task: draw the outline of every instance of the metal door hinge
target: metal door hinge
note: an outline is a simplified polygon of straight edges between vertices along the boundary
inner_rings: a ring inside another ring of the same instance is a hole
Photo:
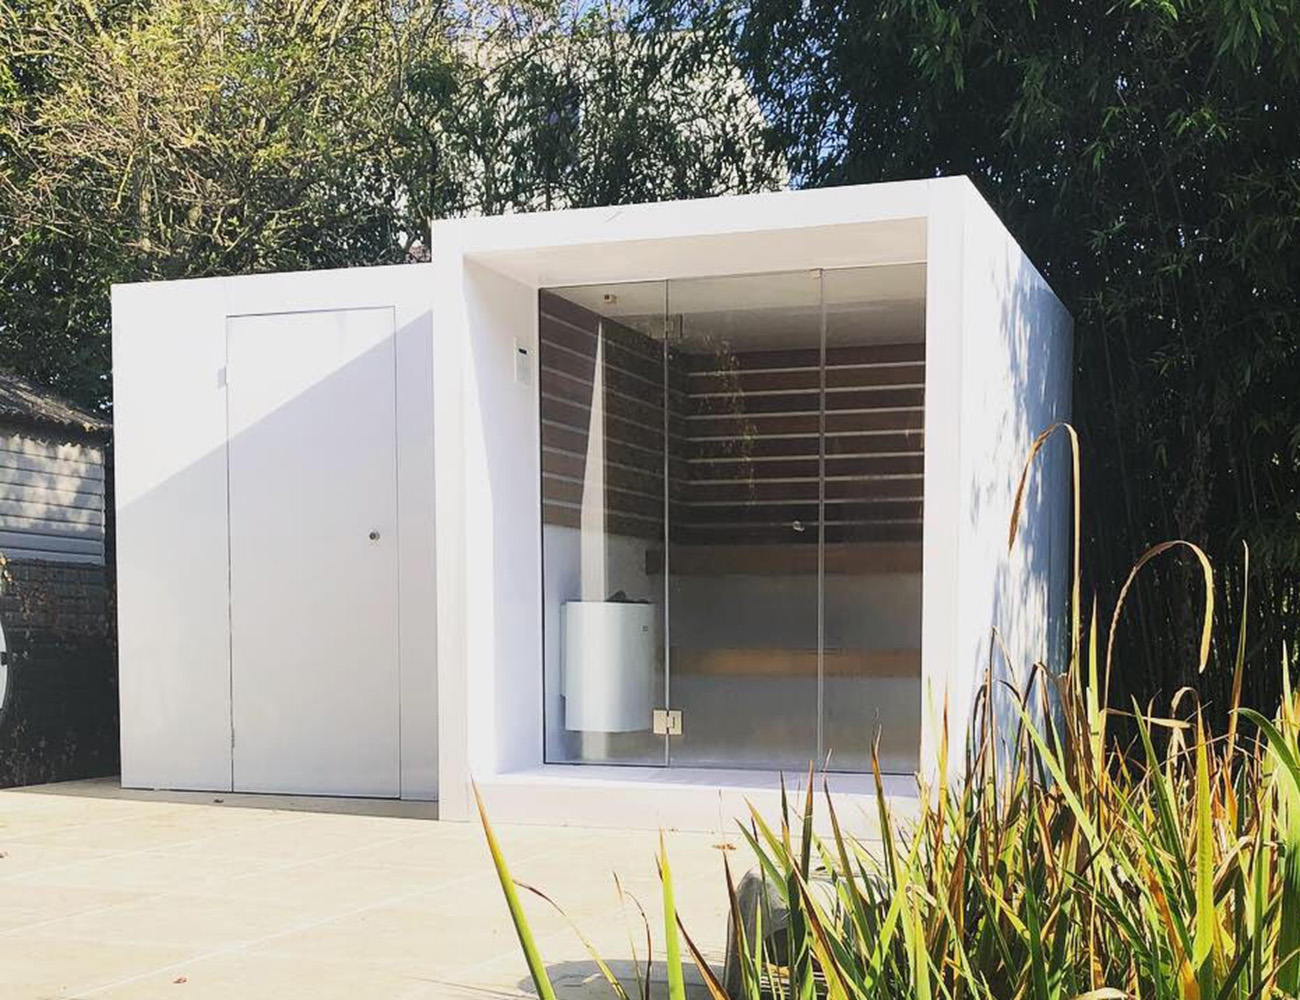
[[[223,366],[217,369],[217,388],[225,388],[228,384],[228,375],[226,366]]]
[[[653,712],[653,731],[655,735],[682,736],[682,712],[678,710],[656,709]]]

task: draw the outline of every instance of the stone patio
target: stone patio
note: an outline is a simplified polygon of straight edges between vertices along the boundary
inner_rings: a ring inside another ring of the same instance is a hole
[[[436,807],[412,804],[122,791],[115,782],[99,781],[0,791],[0,994],[7,1000],[42,1000],[56,997],[191,1000],[408,1000],[530,996],[534,993],[478,826],[433,822]],[[633,907],[621,910],[613,882],[614,871],[647,911],[655,940],[654,996],[663,996],[663,928],[654,858],[657,835],[645,832],[511,826],[497,831],[516,878],[544,890],[563,906],[619,974],[632,982],[632,937],[643,962],[645,932]],[[698,946],[720,968],[727,910],[720,847],[739,838],[717,834],[668,834],[679,909]],[[525,894],[537,939],[561,998],[611,996],[580,940],[545,902]],[[748,864],[743,845],[731,857],[737,869]]]

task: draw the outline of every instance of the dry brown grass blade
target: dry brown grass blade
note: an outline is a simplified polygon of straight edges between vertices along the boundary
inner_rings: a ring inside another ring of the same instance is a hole
[[[638,988],[638,993],[642,1000],[650,1000],[650,978],[652,963],[653,944],[649,920],[644,908],[636,896],[625,891],[616,871],[613,876],[618,897],[620,901],[620,913],[626,909],[626,901],[630,900],[637,910],[645,933],[646,958],[644,978],[641,973],[637,958],[630,927],[628,929],[629,948]]]
[[[1067,433],[1071,448],[1072,462],[1073,548],[1071,602],[1071,663],[1077,659],[1081,640],[1081,509],[1080,486],[1080,450],[1078,436],[1073,426],[1066,422],[1059,422],[1049,426],[1036,437],[1030,448],[1020,476],[1014,498],[1008,537],[1008,552],[1013,547],[1017,537],[1026,489],[1034,461],[1042,447],[1058,431],[1063,430]]]
[[[1203,672],[1209,657],[1214,607],[1214,587],[1212,566],[1204,551],[1193,542],[1178,539],[1159,543],[1147,549],[1139,558],[1131,569],[1119,594],[1111,620],[1107,642],[1105,668],[1108,675],[1112,665],[1114,643],[1118,622],[1128,594],[1140,570],[1153,559],[1165,552],[1178,547],[1186,548],[1196,557],[1202,570],[1205,588],[1203,619],[1198,664],[1198,673]]]
[[[675,918],[678,928],[713,1000],[731,1000],[709,964],[689,934],[679,914]]]
[[[1169,903],[1158,877],[1147,867],[1144,873],[1147,880],[1149,889],[1166,935],[1169,948],[1177,966],[1183,1000],[1201,1000],[1199,987],[1196,976],[1175,926]]]

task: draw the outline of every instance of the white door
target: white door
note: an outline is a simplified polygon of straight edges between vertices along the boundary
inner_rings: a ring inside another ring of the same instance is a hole
[[[227,368],[231,625],[232,783],[235,790],[312,794],[396,797],[400,790],[394,316],[389,307],[231,317],[227,326]]]

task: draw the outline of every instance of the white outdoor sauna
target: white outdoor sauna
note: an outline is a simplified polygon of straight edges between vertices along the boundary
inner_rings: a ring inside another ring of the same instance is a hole
[[[432,265],[121,286],[113,292],[123,766],[125,785],[439,799],[442,818],[468,819],[474,777],[500,820],[715,828],[816,760],[844,796],[869,793],[870,746],[877,736],[891,794],[911,795],[917,771],[934,777],[946,705],[950,740],[959,748],[997,626],[1020,677],[1035,659],[1062,663],[1069,564],[1068,457],[1060,440],[1046,448],[1032,480],[1023,536],[1009,555],[1005,543],[1016,477],[1034,434],[1070,414],[1071,319],[968,180],[958,178],[435,223]]]

